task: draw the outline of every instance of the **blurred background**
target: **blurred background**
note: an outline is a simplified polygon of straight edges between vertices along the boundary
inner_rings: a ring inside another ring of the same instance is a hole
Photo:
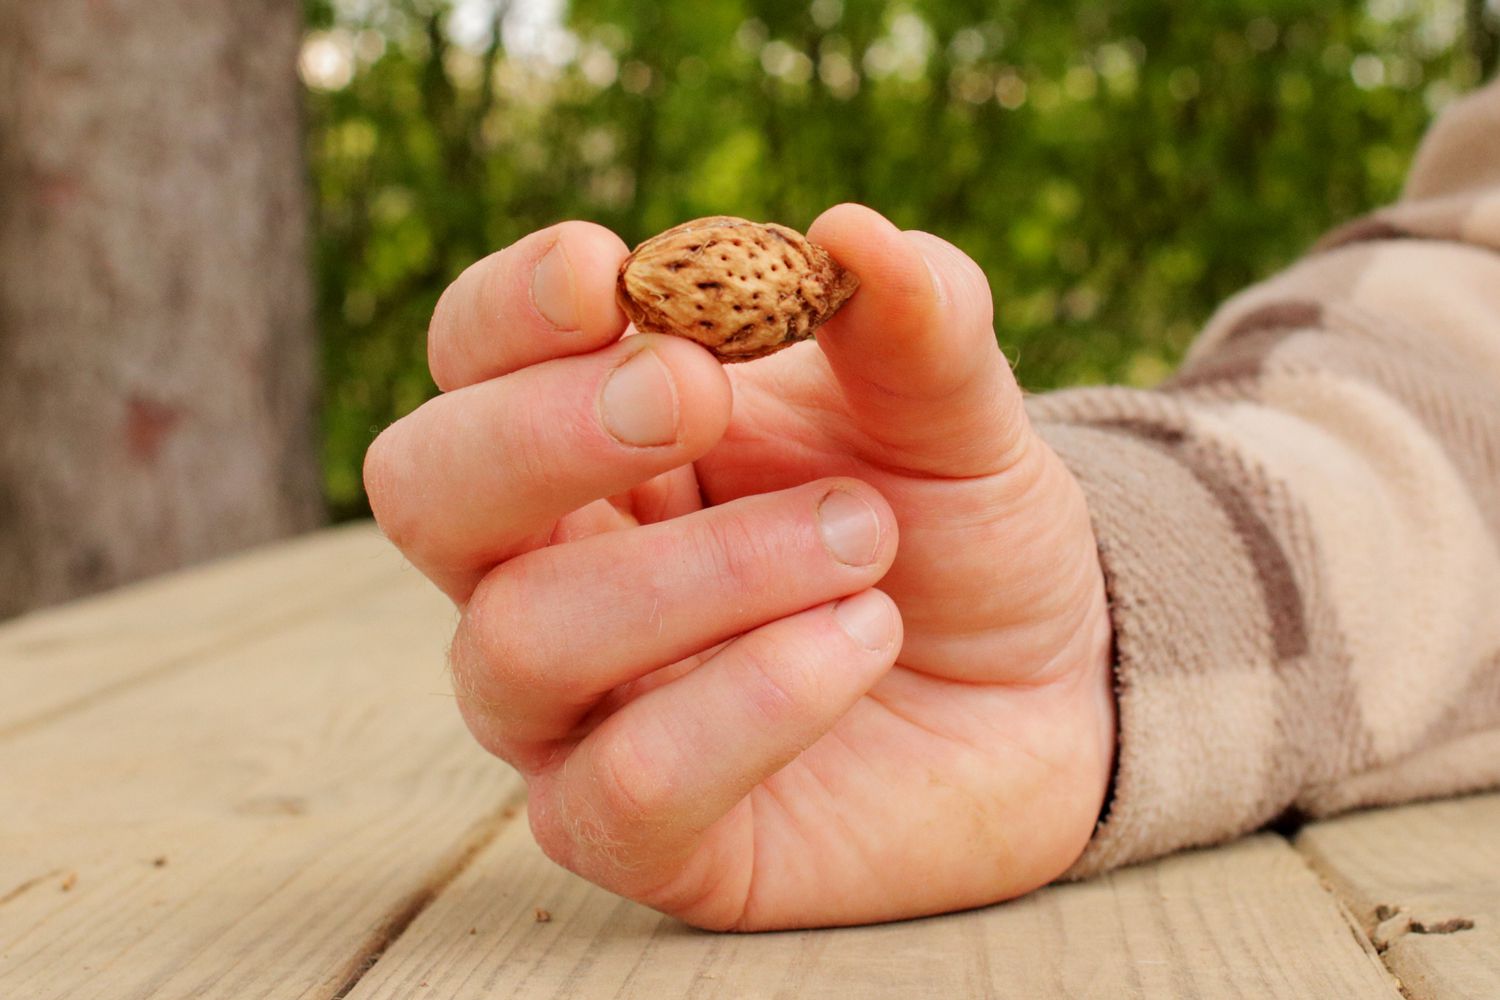
[[[336,517],[364,514],[357,465],[371,433],[429,396],[421,333],[440,288],[471,260],[561,218],[596,219],[633,243],[688,217],[728,213],[804,227],[827,205],[852,199],[955,242],[983,265],[997,297],[999,341],[1032,391],[1082,381],[1152,382],[1162,377],[1219,300],[1293,259],[1327,227],[1395,197],[1429,114],[1476,81],[1494,57],[1494,40],[1480,4],[1458,0],[924,0],[675,0],[459,0],[324,0],[314,7],[300,65],[309,94],[321,330],[325,339],[325,488]]]
[[[367,516],[359,464],[375,433],[435,392],[425,370],[425,324],[440,291],[469,262],[565,217],[600,221],[631,243],[689,217],[728,213],[804,227],[827,205],[853,199],[957,243],[984,266],[997,297],[997,337],[1029,390],[1104,380],[1146,385],[1163,378],[1217,302],[1296,258],[1325,229],[1398,196],[1405,170],[1429,118],[1494,69],[1500,11],[1480,0],[552,0],[60,0],[0,0],[0,275],[0,615],[334,520]]]

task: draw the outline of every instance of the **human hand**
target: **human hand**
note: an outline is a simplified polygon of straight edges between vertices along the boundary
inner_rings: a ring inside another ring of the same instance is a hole
[[[705,928],[746,930],[871,922],[966,908],[1014,897],[1053,880],[1081,853],[1094,827],[1111,771],[1115,722],[1109,665],[1111,638],[1102,575],[1082,493],[1069,471],[1028,426],[1019,391],[993,337],[989,291],[981,270],[951,245],[924,233],[902,233],[869,209],[844,205],[823,214],[808,234],[862,279],[860,291],[816,339],[751,364],[725,367],[685,339],[624,333],[612,286],[626,247],[599,226],[565,222],[476,263],[442,296],[430,329],[429,358],[442,395],[387,429],[370,448],[365,475],[373,510],[389,538],[462,609],[451,655],[461,711],[476,739],[526,777],[532,830],[548,856],[602,886]]]

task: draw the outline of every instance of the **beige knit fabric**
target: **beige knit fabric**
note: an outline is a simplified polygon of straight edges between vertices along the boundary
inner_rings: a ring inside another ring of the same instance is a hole
[[[1157,390],[1079,389],[1032,398],[1027,405],[1040,431],[1078,476],[1088,496],[1109,590],[1115,634],[1119,745],[1112,796],[1092,842],[1068,876],[1081,877],[1186,847],[1223,841],[1288,814],[1317,817],[1348,809],[1500,786],[1500,87],[1500,80],[1446,111],[1424,142],[1402,202],[1332,233],[1304,261],[1224,305],[1173,378]]]

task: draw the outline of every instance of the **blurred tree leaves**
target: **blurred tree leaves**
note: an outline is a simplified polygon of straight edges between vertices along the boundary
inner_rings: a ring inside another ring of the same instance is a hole
[[[824,208],[843,199],[868,202],[905,226],[942,234],[982,263],[996,292],[998,338],[1030,390],[1103,379],[1146,385],[1164,375],[1218,302],[1290,261],[1326,228],[1397,196],[1410,156],[1432,112],[1481,78],[1495,60],[1494,23],[1479,0],[1079,0],[1052,4],[1026,0],[572,0],[560,26],[514,52],[506,48],[512,0],[465,0],[463,33],[447,0],[311,0],[302,72],[309,83],[309,137],[325,356],[327,493],[337,516],[364,513],[359,462],[375,432],[434,392],[425,370],[425,323],[442,288],[469,263],[533,230],[570,217],[595,220],[633,242],[692,216],[728,213],[804,227]]]

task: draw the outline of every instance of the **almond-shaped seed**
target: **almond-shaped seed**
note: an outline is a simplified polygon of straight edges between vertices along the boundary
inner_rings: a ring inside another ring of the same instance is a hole
[[[858,288],[858,278],[799,232],[776,224],[759,224],[735,217],[717,216],[686,222],[641,243],[620,267],[616,296],[623,311],[640,331],[684,336],[705,346],[724,363],[762,358],[810,337],[842,307]]]

